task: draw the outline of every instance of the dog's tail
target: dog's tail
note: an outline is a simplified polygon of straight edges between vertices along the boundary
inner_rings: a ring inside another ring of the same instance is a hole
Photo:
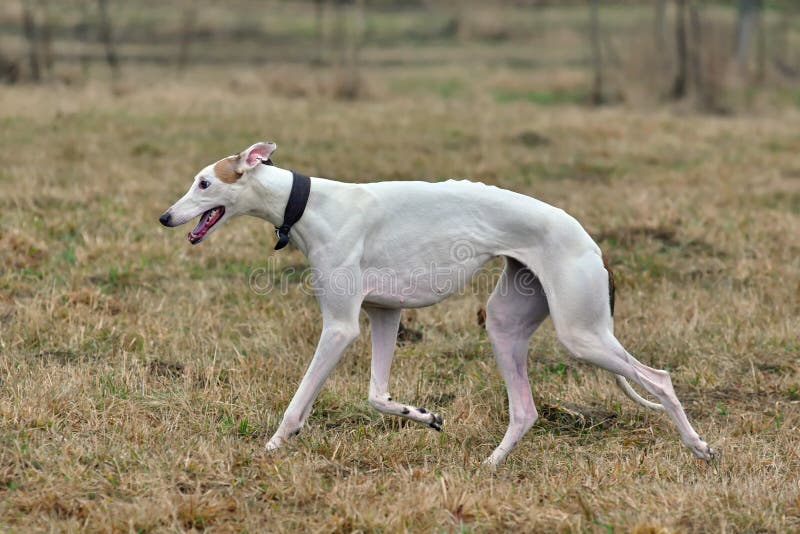
[[[606,260],[605,256],[600,256],[602,257],[603,265],[608,274],[608,288],[609,298],[610,314],[613,319],[614,314],[615,300],[615,285],[613,273]]]
[[[620,375],[615,375],[616,383],[625,394],[629,398],[640,405],[650,409],[664,411],[664,405],[649,401],[640,396],[631,386],[627,381],[626,378]]]
[[[646,400],[636,392],[624,377],[620,375],[615,375],[616,383],[628,398],[644,407],[656,410],[664,410],[663,405]],[[608,285],[610,313],[613,318],[614,314],[615,296],[615,286],[613,274],[604,256],[603,263],[608,275]]]

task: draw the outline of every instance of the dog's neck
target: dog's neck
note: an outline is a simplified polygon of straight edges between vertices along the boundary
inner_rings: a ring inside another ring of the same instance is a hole
[[[293,179],[291,171],[272,165],[259,165],[253,176],[254,185],[248,213],[263,219],[276,227],[283,224],[285,210],[291,192]],[[308,240],[310,236],[323,237],[330,233],[326,226],[313,211],[312,204],[319,204],[325,195],[315,185],[319,185],[320,179],[312,178],[312,184],[307,207],[301,219],[293,227],[291,233],[292,241],[307,256],[314,243]]]

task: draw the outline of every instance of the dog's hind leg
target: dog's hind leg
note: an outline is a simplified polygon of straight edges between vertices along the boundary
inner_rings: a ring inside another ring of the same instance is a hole
[[[556,276],[544,281],[555,328],[559,339],[575,358],[593,364],[637,383],[657,398],[676,426],[685,445],[699,458],[710,460],[715,453],[699,436],[690,423],[675,393],[668,373],[663,370],[654,369],[643,364],[626,351],[613,334],[613,324],[608,303],[607,274],[598,255],[592,250],[583,255],[570,261],[567,268],[561,269]]]
[[[493,467],[501,463],[538,418],[527,373],[529,338],[548,314],[548,303],[540,284],[533,273],[513,258],[506,258],[506,266],[487,304],[486,326],[498,366],[507,388],[509,408],[509,425],[501,442],[484,463]]]
[[[423,408],[410,406],[394,401],[388,391],[388,384],[401,313],[401,309],[389,309],[364,307],[370,321],[372,342],[372,353],[371,376],[369,390],[369,404],[382,413],[404,417],[426,425],[436,430],[441,430],[442,417]]]

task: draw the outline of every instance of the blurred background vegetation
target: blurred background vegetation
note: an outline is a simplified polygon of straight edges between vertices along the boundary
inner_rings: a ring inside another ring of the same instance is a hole
[[[178,532],[187,530],[315,532],[800,532],[800,189],[800,0],[478,1],[76,0],[0,0],[0,454],[0,532]],[[269,256],[276,237],[265,222],[243,216],[198,248],[156,221],[202,166],[264,138],[278,141],[276,164],[314,175],[350,181],[470,178],[535,196],[574,215],[597,241],[616,274],[616,333],[630,351],[649,365],[670,370],[677,393],[699,431],[722,455],[715,465],[693,464],[666,417],[625,402],[606,372],[573,361],[560,346],[548,321],[531,342],[530,374],[541,418],[498,474],[477,469],[507,428],[506,393],[485,331],[476,321],[492,286],[484,276],[441,306],[403,312],[404,338],[393,364],[392,394],[443,413],[447,427],[441,435],[379,414],[368,406],[369,337],[362,334],[328,381],[297,444],[275,457],[263,451],[308,364],[320,332],[319,307],[296,276],[287,277],[286,293],[263,295],[249,285],[252,273],[303,273],[308,262],[292,247]]]
[[[379,100],[390,95],[431,93],[446,98],[480,90],[496,103],[522,99],[545,105],[565,103],[654,105],[674,101],[693,110],[723,114],[774,106],[800,106],[800,2],[793,0],[740,0],[718,1],[682,0],[531,0],[459,1],[403,0],[230,1],[8,0],[0,4],[0,82],[79,85],[98,80],[109,80],[118,92],[137,81],[191,80],[194,75],[235,85],[249,82],[230,72],[271,73],[266,90],[289,96]],[[474,84],[470,78],[492,72],[491,84]]]

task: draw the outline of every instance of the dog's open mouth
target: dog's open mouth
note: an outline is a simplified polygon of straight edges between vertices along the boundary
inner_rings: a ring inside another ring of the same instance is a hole
[[[195,244],[199,243],[205,236],[210,229],[221,219],[226,209],[222,206],[218,206],[203,213],[198,223],[193,230],[189,232],[187,236],[190,243]]]

